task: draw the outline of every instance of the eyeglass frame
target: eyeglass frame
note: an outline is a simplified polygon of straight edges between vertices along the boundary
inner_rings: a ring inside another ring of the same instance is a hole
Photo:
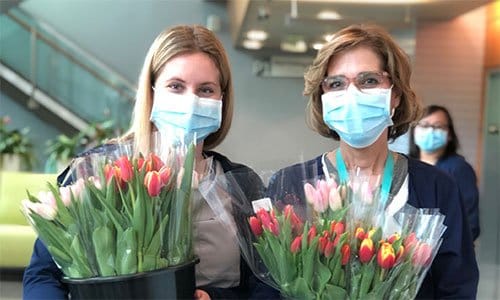
[[[434,130],[438,129],[448,131],[449,127],[449,125],[445,124],[431,124],[427,123],[421,124],[422,123],[417,123],[416,126],[417,127],[425,129],[430,128],[431,128]]]
[[[327,76],[321,80],[321,88],[324,93],[335,91],[335,92],[340,91],[346,91],[352,82],[355,86],[359,91],[374,89],[379,87],[367,88],[362,88],[358,86],[357,80],[360,75],[373,74],[377,74],[377,75],[382,77],[389,81],[392,85],[392,83],[390,79],[391,77],[389,73],[385,71],[363,71],[358,73],[355,77],[348,77],[342,74],[337,75]],[[344,78],[346,79],[348,83],[345,88],[336,90],[330,89],[326,89],[324,88],[324,84],[328,79],[332,78],[336,78],[337,77]],[[382,85],[386,82],[382,82],[378,85]]]

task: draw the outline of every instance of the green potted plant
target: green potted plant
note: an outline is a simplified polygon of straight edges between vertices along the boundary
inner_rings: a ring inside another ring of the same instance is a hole
[[[0,119],[0,169],[4,170],[17,171],[24,169],[31,169],[34,163],[33,146],[28,137],[29,128],[17,129],[8,129],[7,126],[10,122],[10,117],[5,116]]]
[[[47,150],[48,158],[45,167],[45,172],[56,172],[60,171],[68,165],[73,157],[82,151],[89,148],[94,147],[102,143],[113,135],[115,131],[113,121],[106,121],[101,123],[95,123],[91,124],[84,130],[79,132],[71,137],[64,134],[59,135],[55,139],[47,141]]]

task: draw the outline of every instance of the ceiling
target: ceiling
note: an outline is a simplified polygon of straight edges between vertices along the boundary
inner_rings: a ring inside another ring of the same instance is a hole
[[[232,36],[235,47],[261,57],[272,55],[294,55],[294,53],[281,50],[284,42],[292,50],[300,50],[301,46],[307,46],[306,50],[301,55],[312,55],[317,51],[312,48],[312,44],[318,42],[325,42],[324,35],[332,33],[343,27],[353,23],[369,22],[376,23],[385,27],[392,33],[411,31],[415,29],[415,23],[422,21],[431,21],[448,20],[485,4],[492,2],[491,0],[239,0],[227,2],[231,23]],[[252,29],[263,30],[268,33],[268,37],[262,42],[262,48],[255,50],[248,50],[242,46],[247,37],[247,32]],[[322,20],[317,18],[317,14],[322,11],[333,11],[340,15],[340,19],[332,20]]]

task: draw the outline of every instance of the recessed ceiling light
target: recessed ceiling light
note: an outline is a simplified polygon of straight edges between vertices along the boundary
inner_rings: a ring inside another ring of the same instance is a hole
[[[293,42],[287,41],[281,42],[280,46],[281,50],[288,52],[297,53],[303,53],[307,51],[307,45],[305,41],[304,40],[300,40],[298,41]]]
[[[316,50],[320,50],[324,45],[323,43],[317,42],[318,43],[313,43],[311,46],[312,48]]]
[[[330,10],[326,10],[318,13],[316,17],[321,20],[337,20],[342,19],[342,16],[338,13],[335,11]]]
[[[260,30],[251,30],[247,32],[246,36],[249,40],[262,41],[266,40],[268,36],[268,34],[266,31]]]
[[[326,40],[324,41],[328,41],[327,42],[331,41],[332,37],[333,39],[334,34],[326,34],[322,37]]]
[[[262,48],[262,43],[259,41],[253,40],[249,40],[247,39],[242,42],[243,47],[247,49],[253,50],[257,50]]]

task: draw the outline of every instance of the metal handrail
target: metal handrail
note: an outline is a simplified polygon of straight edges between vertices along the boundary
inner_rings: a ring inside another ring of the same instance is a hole
[[[132,103],[134,102],[134,98],[132,98],[123,91],[123,89],[114,82],[103,76],[79,60],[71,53],[61,47],[38,31],[36,36],[58,52],[65,56],[74,63],[84,69],[98,79],[115,90],[121,95],[128,99]],[[131,90],[136,90],[135,86],[122,76],[112,70],[99,60],[75,45],[60,34],[48,25],[30,16],[37,24],[45,30],[50,32],[60,40],[64,41],[68,46],[90,60],[101,68],[111,73],[124,83],[122,84]],[[32,26],[23,20],[16,16],[9,10],[6,14],[12,19],[28,31],[31,32],[34,26]],[[15,9],[26,15],[30,15],[19,8]]]

